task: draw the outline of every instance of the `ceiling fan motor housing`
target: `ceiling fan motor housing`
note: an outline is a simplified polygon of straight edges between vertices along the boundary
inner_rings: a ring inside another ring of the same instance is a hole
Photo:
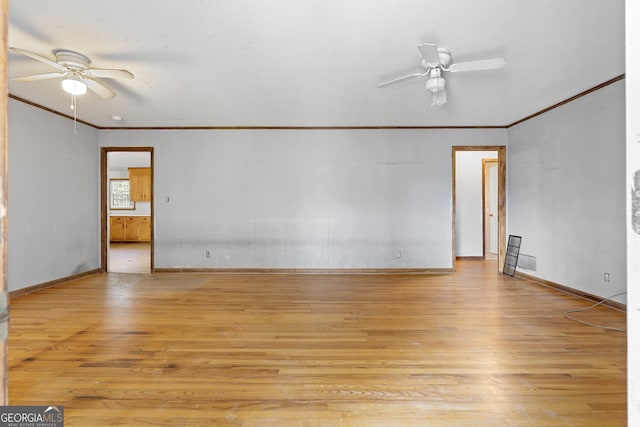
[[[449,49],[444,48],[440,47],[437,47],[438,58],[438,62],[427,62],[427,60],[423,58],[421,61],[422,66],[428,69],[436,68],[440,68],[444,67],[445,68],[450,64],[451,60],[451,55]]]
[[[88,69],[91,62],[89,58],[79,53],[73,51],[60,49],[60,50],[53,51],[56,57],[56,62],[65,66],[72,70],[79,71]]]

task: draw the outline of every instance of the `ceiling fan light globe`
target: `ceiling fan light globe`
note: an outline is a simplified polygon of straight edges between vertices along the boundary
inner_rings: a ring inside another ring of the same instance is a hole
[[[431,92],[434,93],[444,90],[445,88],[446,83],[444,78],[440,77],[435,77],[427,80],[425,84],[426,89]]]
[[[76,79],[71,78],[67,78],[62,81],[62,87],[64,91],[72,95],[76,96],[85,94],[87,91],[87,85],[83,81]]]

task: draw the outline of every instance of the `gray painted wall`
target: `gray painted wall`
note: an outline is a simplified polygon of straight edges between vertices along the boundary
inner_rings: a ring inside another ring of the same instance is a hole
[[[92,270],[100,267],[99,222],[99,160],[98,131],[78,123],[76,136],[72,121],[9,98],[9,140],[8,207],[8,290],[14,290]]]
[[[451,268],[451,146],[456,145],[506,145],[506,129],[450,129],[446,130],[284,130],[100,131],[100,146],[154,146],[155,267],[163,268]],[[208,248],[213,257],[204,258]]]
[[[78,124],[78,135],[74,135],[71,121],[10,99],[9,244],[9,287],[13,290],[99,267],[99,146],[155,146],[155,184],[156,268],[451,268],[451,146],[456,145],[504,145],[508,143],[508,232],[523,235],[523,252],[537,257],[537,271],[531,274],[604,297],[625,289],[624,171],[624,82],[620,82],[509,129],[359,130],[100,131]],[[611,283],[603,282],[603,272],[611,273]],[[204,258],[208,248],[213,258]]]
[[[508,162],[508,190],[507,199],[508,233],[523,236],[521,252],[537,257],[537,270],[532,275],[596,295],[606,297],[626,290],[625,207],[624,175],[625,155],[625,82],[621,81],[509,129]],[[611,282],[604,282],[603,276],[606,271],[611,274]],[[624,302],[624,296],[615,299]]]

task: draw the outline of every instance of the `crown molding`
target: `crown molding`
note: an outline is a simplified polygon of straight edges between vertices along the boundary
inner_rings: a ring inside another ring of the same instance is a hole
[[[9,99],[10,98],[32,106],[62,117],[73,121],[74,120],[78,123],[80,123],[97,129],[101,129],[99,127],[93,124],[83,120],[75,118],[71,116],[57,111],[41,105],[26,99],[10,94],[8,94]]]
[[[188,130],[306,130],[418,130],[451,129],[507,129],[527,121],[578,99],[626,78],[624,73],[611,79],[555,104],[507,125],[450,126],[186,126],[182,127],[178,126],[158,127],[105,127],[96,125],[80,119],[75,119],[77,122],[99,130],[179,130],[183,131]],[[72,116],[62,113],[23,98],[10,94],[7,97],[71,120],[74,120]]]
[[[605,82],[593,87],[553,105],[505,126],[507,128],[509,128],[522,123],[529,120],[541,115],[554,109],[562,106],[610,85],[624,79],[626,74],[622,74]]]

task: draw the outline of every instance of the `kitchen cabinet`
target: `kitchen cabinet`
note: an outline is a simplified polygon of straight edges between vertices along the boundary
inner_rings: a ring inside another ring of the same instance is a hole
[[[137,202],[144,201],[151,201],[151,168],[129,168],[130,199]]]
[[[151,241],[151,222],[149,216],[110,216],[110,241],[115,242],[132,242]]]
[[[111,241],[125,241],[125,217],[119,216],[111,216],[110,232],[111,236]]]
[[[125,217],[125,241],[138,241],[139,231],[138,233],[139,221],[138,217],[133,216],[129,217]]]
[[[138,228],[138,241],[151,241],[151,228],[150,217],[146,216],[142,216],[144,217],[139,217]]]

